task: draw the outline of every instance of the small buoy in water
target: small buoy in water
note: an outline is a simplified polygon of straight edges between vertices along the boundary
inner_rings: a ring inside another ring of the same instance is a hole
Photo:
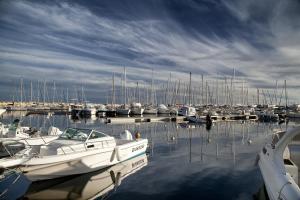
[[[135,133],[135,138],[138,139],[142,136],[141,135],[138,131]]]
[[[171,140],[174,141],[175,140],[175,136],[171,136]]]
[[[249,145],[252,144],[252,140],[250,139],[247,141]]]

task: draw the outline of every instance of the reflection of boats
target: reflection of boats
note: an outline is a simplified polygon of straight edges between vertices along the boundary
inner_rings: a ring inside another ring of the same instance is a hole
[[[44,189],[41,189],[43,182],[38,182],[37,184],[33,184],[29,191],[25,196],[30,199],[40,199],[38,200],[47,199],[95,199],[105,195],[114,189],[115,189],[120,185],[122,180],[128,176],[136,172],[142,168],[147,165],[147,157],[145,153],[141,155],[131,159],[115,165],[107,169],[94,172],[71,178],[58,184],[54,183],[51,186]],[[46,185],[49,181],[45,182],[45,186]]]
[[[93,106],[95,105],[90,104],[86,104],[83,109],[80,110],[78,114],[83,117],[86,116],[95,116],[97,111],[95,107]]]
[[[147,147],[148,141],[147,139],[139,139],[133,140],[131,135],[128,130],[121,134],[121,139],[116,139],[101,132],[88,129],[67,128],[59,137],[59,138],[47,144],[38,146],[32,146],[29,148],[19,152],[12,158],[2,159],[0,161],[0,166],[7,168],[8,167],[19,167],[29,179],[34,181],[36,180],[51,179],[71,175],[86,173],[98,170],[115,164],[131,158],[145,152]]]
[[[205,118],[195,115],[196,116],[187,116],[187,120],[192,123],[206,124],[206,122],[207,122]]]
[[[298,184],[298,166],[293,162],[299,162],[299,157],[296,159],[290,155],[295,155],[294,151],[290,151],[290,143],[296,136],[300,137],[300,126],[287,132],[277,132],[273,139],[272,144],[267,144],[259,154],[259,162],[258,162],[266,187],[267,192],[271,200],[279,199],[294,200],[300,200],[300,190]],[[297,142],[292,142],[292,145],[298,146],[298,157],[299,155],[299,141],[295,141]]]
[[[4,199],[8,200],[10,199],[15,200],[13,199],[18,199],[24,195],[28,188],[30,184],[30,181],[25,178],[21,173],[13,170],[9,170],[7,171],[1,172],[0,181],[0,199]]]
[[[0,116],[7,111],[6,110],[6,109],[0,109]]]

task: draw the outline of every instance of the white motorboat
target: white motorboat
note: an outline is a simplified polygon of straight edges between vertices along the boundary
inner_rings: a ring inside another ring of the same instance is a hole
[[[116,139],[101,132],[95,130],[85,129],[67,128],[59,137],[59,138],[45,145],[35,146],[32,147],[19,152],[12,158],[5,158],[0,160],[0,166],[7,168],[8,167],[19,167],[29,179],[33,181],[47,179],[51,179],[71,175],[86,173],[98,170],[115,164],[131,158],[146,152],[148,141],[147,139],[140,139],[132,140],[132,137],[129,131],[125,131],[121,136],[121,139]]]
[[[285,200],[300,200],[299,178],[298,173],[299,173],[299,169],[295,162],[299,162],[299,158],[291,157],[292,153],[289,148],[291,144],[300,146],[299,140],[298,142],[292,142],[293,139],[300,136],[300,127],[298,127],[285,132],[277,132],[273,138],[272,143],[264,146],[262,150],[259,154],[259,158],[258,162],[261,173],[263,177],[268,195],[270,200],[276,200],[280,199]]]
[[[26,129],[23,127],[15,129],[9,128],[8,133],[6,133],[5,137],[0,138],[0,157],[11,156],[15,155],[18,152],[25,148],[25,146],[29,146],[46,144],[58,138],[59,136],[62,132],[58,128],[51,126],[48,130],[47,135],[42,136],[40,132],[34,129],[27,127],[25,127],[29,129]]]
[[[41,190],[38,185],[35,190],[35,185],[32,186],[31,191],[27,194],[25,196],[30,199],[36,199],[41,200],[46,199],[48,200],[53,199],[68,199],[70,198],[79,200],[82,199],[101,199],[100,197],[106,196],[111,191],[115,191],[117,188],[125,178],[138,171],[147,165],[148,162],[146,154],[143,154],[133,158],[117,164],[109,168],[104,170],[100,170],[72,178],[65,181],[54,184],[50,187]],[[39,182],[38,184],[44,184]]]
[[[58,128],[51,126],[49,127],[48,132],[42,128],[40,129],[42,130],[36,130],[38,129],[32,127],[22,126],[20,125],[20,121],[19,119],[15,119],[12,124],[7,125],[3,124],[0,122],[0,143],[1,141],[12,140],[17,140],[30,138],[39,136],[44,134],[53,135],[58,135],[61,133],[62,133]]]

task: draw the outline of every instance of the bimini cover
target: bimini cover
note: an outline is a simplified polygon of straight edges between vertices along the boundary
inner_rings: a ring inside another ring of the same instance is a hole
[[[120,134],[120,138],[124,140],[133,140],[132,134],[129,132],[131,131],[125,130]]]

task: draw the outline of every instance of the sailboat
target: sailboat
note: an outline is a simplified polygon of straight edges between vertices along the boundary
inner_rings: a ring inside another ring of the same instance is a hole
[[[144,110],[144,114],[149,114],[156,115],[158,111],[157,108],[156,108],[152,105],[154,105],[154,93],[153,78],[153,68],[152,71],[151,86],[150,102],[150,105],[146,105]]]
[[[131,110],[127,107],[127,95],[126,80],[126,69],[124,66],[124,105],[121,106],[116,109],[116,113],[119,115],[129,115]]]

